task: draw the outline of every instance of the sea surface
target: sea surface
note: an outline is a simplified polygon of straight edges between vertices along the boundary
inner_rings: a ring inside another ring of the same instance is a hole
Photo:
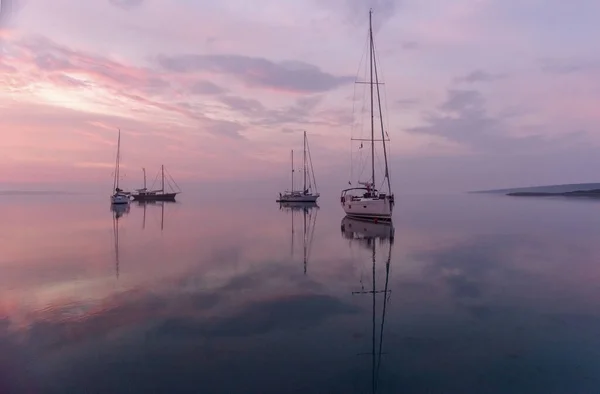
[[[282,207],[272,199],[206,199],[184,192],[177,203],[139,205],[133,202],[128,209],[111,210],[107,196],[12,194],[0,196],[0,393],[362,393],[600,393],[600,201],[557,198],[517,198],[483,194],[398,196],[392,226],[346,220],[335,196],[322,196],[318,208]]]

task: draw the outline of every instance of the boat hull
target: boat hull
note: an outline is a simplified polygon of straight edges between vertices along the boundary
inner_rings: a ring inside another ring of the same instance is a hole
[[[348,198],[341,204],[347,216],[365,220],[372,220],[391,221],[393,208],[393,203],[388,197],[381,199],[374,199],[364,198],[356,200]]]
[[[110,198],[112,206],[113,205],[122,205],[129,204],[130,200],[129,196],[120,194],[116,194],[118,195],[112,195]]]
[[[141,194],[133,195],[133,200],[136,201],[175,201],[175,200],[177,193],[164,193],[160,194]]]
[[[318,200],[319,194],[305,194],[307,195],[301,194],[303,195],[284,195],[280,197],[277,201],[278,202],[288,202],[309,203],[314,203]]]

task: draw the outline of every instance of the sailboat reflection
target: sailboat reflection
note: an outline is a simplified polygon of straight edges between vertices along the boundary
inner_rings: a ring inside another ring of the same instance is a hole
[[[361,290],[352,292],[353,295],[371,295],[372,299],[372,350],[368,353],[361,353],[358,355],[371,355],[372,361],[372,365],[371,390],[373,394],[377,392],[381,360],[383,345],[383,339],[386,310],[391,294],[389,287],[389,276],[392,248],[394,240],[394,228],[392,223],[376,223],[363,221],[355,219],[346,216],[342,221],[341,226],[342,235],[352,243],[356,242],[366,248],[371,250],[372,260],[372,289],[367,290],[361,280]],[[377,239],[380,246],[388,245],[388,251],[385,266],[385,283],[383,289],[377,289],[376,284],[376,249]],[[376,330],[376,311],[377,307],[376,298],[376,294],[383,294],[383,300],[381,320],[378,336]]]
[[[307,264],[310,254],[312,246],[316,224],[317,214],[319,207],[316,203],[296,202],[280,202],[280,210],[292,213],[292,227],[291,231],[292,235],[291,242],[291,256],[293,261],[294,255],[294,240],[295,236],[294,217],[295,212],[302,211],[303,217],[303,257],[304,273],[306,276],[307,270]]]
[[[161,228],[161,232],[164,228],[164,214],[165,204],[176,204],[176,202],[172,201],[137,201],[138,206],[143,208],[143,212],[142,229],[145,229],[146,225],[146,212],[147,206],[160,206],[161,210],[161,222],[160,226]]]
[[[119,277],[119,224],[119,220],[124,214],[128,214],[130,211],[130,204],[111,204],[111,210],[113,213],[113,230],[115,253],[115,258],[116,274],[117,280]]]

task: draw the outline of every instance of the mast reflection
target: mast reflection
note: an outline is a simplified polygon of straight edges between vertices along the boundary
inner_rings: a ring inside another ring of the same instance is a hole
[[[392,247],[394,240],[394,228],[392,222],[384,223],[378,223],[363,221],[349,217],[345,217],[342,221],[341,226],[341,231],[344,238],[349,240],[351,244],[358,243],[362,247],[371,251],[372,269],[372,289],[366,289],[361,279],[361,290],[352,292],[353,295],[371,295],[372,301],[372,348],[370,353],[361,353],[358,355],[370,355],[372,363],[371,390],[373,394],[377,393],[379,376],[383,352],[383,337],[387,305],[391,296],[391,291],[389,288],[389,275],[391,259]],[[382,247],[387,246],[387,256],[385,266],[385,283],[383,289],[377,289],[376,282],[376,248],[377,244]],[[381,320],[378,336],[376,326],[377,294],[383,294],[383,300]]]
[[[113,215],[113,232],[115,255],[116,278],[119,279],[119,267],[120,263],[119,258],[119,219],[124,215],[130,213],[130,204],[111,204],[110,210],[112,211]]]
[[[317,216],[319,206],[314,202],[310,203],[302,202],[280,202],[280,210],[291,213],[291,258],[294,259],[294,242],[295,236],[294,217],[296,212],[302,212],[303,220],[303,258],[304,274],[307,275],[307,265],[312,247]]]
[[[170,201],[137,201],[137,206],[141,207],[143,210],[142,229],[144,230],[146,227],[146,216],[147,206],[160,206],[161,212],[161,219],[160,223],[161,233],[164,229],[164,220],[165,204],[175,204],[178,202]]]

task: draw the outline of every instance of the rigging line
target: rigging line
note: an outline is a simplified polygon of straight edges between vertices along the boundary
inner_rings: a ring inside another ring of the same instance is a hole
[[[306,142],[306,143],[309,161],[311,173],[312,175],[313,184],[315,192],[318,192],[317,187],[312,160],[310,148],[308,141],[307,139]],[[309,181],[310,183],[310,179],[309,177]]]
[[[158,173],[157,174],[154,180],[150,189],[150,190],[154,190],[154,186],[158,180],[159,176],[160,176],[160,172]]]
[[[171,179],[179,191],[181,191],[181,189],[177,183],[166,168],[165,167],[165,171],[170,179]]]
[[[175,190],[172,184],[171,185],[171,181],[167,178],[165,180],[167,185],[170,189],[170,190],[174,192]]]
[[[384,97],[385,113],[389,115],[388,107],[389,103],[387,97],[387,90],[383,88]],[[382,77],[382,81],[383,79],[383,75],[385,74],[383,71],[383,67],[381,61],[380,61],[378,53],[376,53],[377,59],[379,66],[379,73]],[[385,131],[389,140],[389,135],[388,130],[390,129],[389,122],[389,117],[385,116],[386,127]]]
[[[387,96],[387,90],[383,89],[384,96],[385,114],[389,114],[389,107],[388,109],[389,102]],[[389,118],[387,115],[385,118],[386,127],[385,130],[385,134],[389,141],[389,134],[388,130],[390,130],[390,123]],[[379,59],[378,53],[376,53],[377,58],[379,66],[379,74],[384,75],[383,68],[383,67]],[[389,153],[390,158],[391,156],[391,143],[388,143],[386,147],[386,152]],[[390,166],[388,166],[388,176],[390,173]],[[388,192],[392,193],[391,188]],[[383,116],[382,114],[382,118],[383,120]]]
[[[356,115],[356,96],[357,84],[355,83],[353,87],[353,109],[352,107],[353,120],[351,130],[351,137],[356,130],[357,123],[361,126],[361,136],[362,134],[362,120],[359,116],[359,122],[357,122]],[[354,167],[353,169],[353,143],[351,139],[350,144],[350,175],[349,184],[353,178]],[[356,77],[355,81],[357,81],[359,76],[362,64],[366,57],[366,50],[365,50],[363,50],[356,73]],[[364,49],[368,46],[368,40],[369,36],[367,34],[363,48]],[[363,98],[364,96],[365,88],[363,85]],[[364,109],[364,100],[363,102],[363,111]],[[362,109],[361,111],[361,117],[362,115]]]
[[[391,183],[389,175],[389,169],[387,155],[385,138],[385,134],[383,120],[383,114],[381,114],[381,101],[379,84],[377,84],[376,87],[378,104],[380,115],[380,119],[381,131],[383,143],[383,150],[385,162],[385,178],[387,178],[388,190],[390,194],[392,193],[391,188]],[[377,62],[374,62],[375,80],[378,83],[379,81],[378,73],[377,68]],[[373,47],[373,51],[375,51],[374,43],[372,43]]]

